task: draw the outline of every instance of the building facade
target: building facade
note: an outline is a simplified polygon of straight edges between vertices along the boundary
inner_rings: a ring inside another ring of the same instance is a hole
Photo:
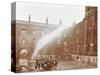
[[[85,7],[85,16],[82,21],[77,24],[74,23],[73,27],[71,27],[68,29],[63,30],[59,35],[54,38],[52,42],[48,43],[47,44],[47,45],[40,49],[39,54],[41,56],[54,56],[55,59],[60,61],[65,60],[63,61],[74,60],[79,62],[79,63],[83,62],[88,63],[97,64],[97,7],[92,7],[89,6]],[[32,22],[31,23],[31,18],[29,15],[29,21],[25,21],[17,20],[12,22],[12,40],[12,57],[13,57],[17,58],[12,60],[17,62],[13,63],[15,62],[12,63],[15,64],[18,66],[24,65],[25,66],[29,66],[31,63],[33,66],[32,56],[34,52],[36,45],[40,39],[46,35],[50,34],[51,32],[55,30],[60,26],[62,25],[62,21],[59,22],[59,25],[49,24],[48,23],[48,18],[46,18],[46,23]],[[29,61],[31,62],[28,62]]]

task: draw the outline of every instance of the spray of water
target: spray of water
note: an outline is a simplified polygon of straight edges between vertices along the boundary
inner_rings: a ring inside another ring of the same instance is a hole
[[[41,49],[42,48],[49,42],[52,40],[63,31],[67,28],[69,27],[66,25],[62,25],[60,26],[49,34],[41,38],[37,44],[35,48],[35,50],[33,54],[33,56],[36,56]]]

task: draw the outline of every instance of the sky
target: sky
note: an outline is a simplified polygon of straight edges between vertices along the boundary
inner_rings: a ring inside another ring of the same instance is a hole
[[[59,25],[59,21],[61,20],[63,25],[67,25],[68,27],[72,26],[73,23],[79,23],[84,18],[85,14],[85,7],[83,6],[75,5],[71,5],[65,4],[67,5],[63,4],[65,5],[59,4],[52,4],[38,3],[22,2],[17,2],[16,7],[16,19],[19,20],[23,20],[28,21],[29,14],[30,14],[31,20],[31,21],[36,22],[41,22],[45,23],[46,21],[46,17],[48,17],[48,23],[50,24]]]

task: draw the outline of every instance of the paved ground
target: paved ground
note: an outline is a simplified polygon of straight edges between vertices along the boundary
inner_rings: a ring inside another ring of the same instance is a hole
[[[55,68],[58,70],[68,70],[75,69],[79,69],[92,68],[96,68],[96,65],[84,63],[79,63],[75,61],[62,61],[64,62],[59,62],[57,67]]]
[[[79,69],[83,69],[96,68],[96,65],[84,63],[80,63],[75,61],[59,61],[57,67],[54,67],[51,69],[52,71],[57,70],[68,70]],[[34,72],[37,72],[44,71],[41,67],[40,69],[37,69],[35,70],[36,69],[30,71]],[[31,70],[26,69],[28,70],[24,70],[26,71],[24,72],[29,71]]]

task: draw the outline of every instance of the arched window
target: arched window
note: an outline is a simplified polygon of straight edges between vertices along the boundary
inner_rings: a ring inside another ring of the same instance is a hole
[[[28,53],[26,49],[21,49],[20,52],[20,54],[27,54]]]

